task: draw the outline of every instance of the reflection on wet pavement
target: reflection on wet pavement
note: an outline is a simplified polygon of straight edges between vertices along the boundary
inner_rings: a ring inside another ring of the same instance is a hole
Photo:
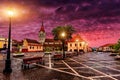
[[[109,75],[120,74],[120,72],[118,71],[113,70],[105,67],[100,67],[102,68],[94,68],[96,69]]]
[[[77,80],[75,79],[82,80],[86,80],[88,79],[78,77],[76,76],[71,75],[64,73],[56,71],[45,69],[41,68],[43,69],[37,69],[31,70],[23,71],[23,73],[26,77],[28,80],[69,80],[67,79],[72,80]],[[31,74],[31,72],[32,72],[32,73]],[[39,76],[41,77],[38,77]]]
[[[99,78],[93,78],[93,80],[115,80],[108,77],[101,77]]]
[[[74,68],[79,74],[85,76],[85,77],[98,76],[103,76],[103,75],[91,69],[87,68],[76,68],[78,69]]]
[[[24,70],[21,69],[21,62],[24,57],[18,58],[12,58],[12,64],[13,72],[10,76],[6,76],[2,74],[2,71],[4,67],[4,63],[3,60],[0,60],[0,80],[69,80],[67,79],[72,80],[120,80],[120,61],[118,61],[114,60],[114,57],[108,55],[111,53],[104,53],[90,52],[92,53],[88,53],[72,57],[73,58],[67,58],[64,60],[51,60],[52,63],[50,63],[49,58],[50,57],[49,55],[45,55],[45,65],[36,64],[32,64],[30,67],[30,69]],[[40,53],[36,53],[32,54],[30,53],[25,54],[30,57],[33,57],[33,55],[41,55]],[[51,64],[51,68],[49,67]]]

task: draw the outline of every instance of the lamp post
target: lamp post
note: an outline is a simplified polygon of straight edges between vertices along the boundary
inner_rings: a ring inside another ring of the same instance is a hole
[[[14,14],[13,11],[9,10],[11,11],[8,11],[9,21],[9,26],[8,39],[8,45],[7,54],[5,62],[5,69],[3,71],[4,74],[8,73],[8,74],[12,72],[11,64],[10,53],[11,53],[10,50],[11,36],[11,18]]]
[[[79,40],[77,39],[76,38],[77,46],[77,56],[79,51],[78,45],[80,44],[78,44]]]
[[[61,33],[62,39],[62,43],[63,55],[63,60],[65,57],[65,36],[66,36],[65,32],[63,32]]]

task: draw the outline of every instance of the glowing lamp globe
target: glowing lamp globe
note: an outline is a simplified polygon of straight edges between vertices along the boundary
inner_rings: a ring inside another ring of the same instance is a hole
[[[65,33],[64,32],[60,35],[63,37],[65,37]]]

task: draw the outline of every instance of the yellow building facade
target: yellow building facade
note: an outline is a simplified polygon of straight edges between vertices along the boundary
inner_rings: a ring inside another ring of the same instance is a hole
[[[68,51],[73,51],[71,52],[75,51],[79,51],[78,52],[82,51],[87,52],[88,50],[88,43],[83,40],[79,35],[74,36],[71,40],[70,39],[67,43]]]
[[[7,49],[8,45],[8,39],[3,37],[0,37],[0,49],[4,48],[5,46]],[[11,41],[11,50],[12,48],[12,39]]]
[[[29,39],[24,39],[23,42],[22,51],[25,52],[38,52],[43,51],[43,47],[38,41]]]
[[[84,50],[82,51],[87,52],[87,47],[88,47],[86,43],[84,42],[68,42],[68,46],[67,44],[68,48],[68,51],[81,51]]]

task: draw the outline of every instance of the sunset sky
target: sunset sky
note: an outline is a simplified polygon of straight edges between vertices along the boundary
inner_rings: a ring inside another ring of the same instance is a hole
[[[8,33],[8,18],[4,12],[4,10],[10,7],[14,9],[16,11],[16,15],[12,18],[12,38],[14,39],[21,40],[25,38],[29,38],[38,40],[38,32],[41,26],[41,21],[43,20],[46,33],[47,33],[47,37],[52,37],[51,30],[55,27],[61,25],[71,25],[75,28],[77,32],[74,34],[79,33],[83,39],[87,41],[90,46],[95,47],[108,43],[116,43],[117,41],[120,37],[120,0],[0,0],[0,35],[7,37]]]

